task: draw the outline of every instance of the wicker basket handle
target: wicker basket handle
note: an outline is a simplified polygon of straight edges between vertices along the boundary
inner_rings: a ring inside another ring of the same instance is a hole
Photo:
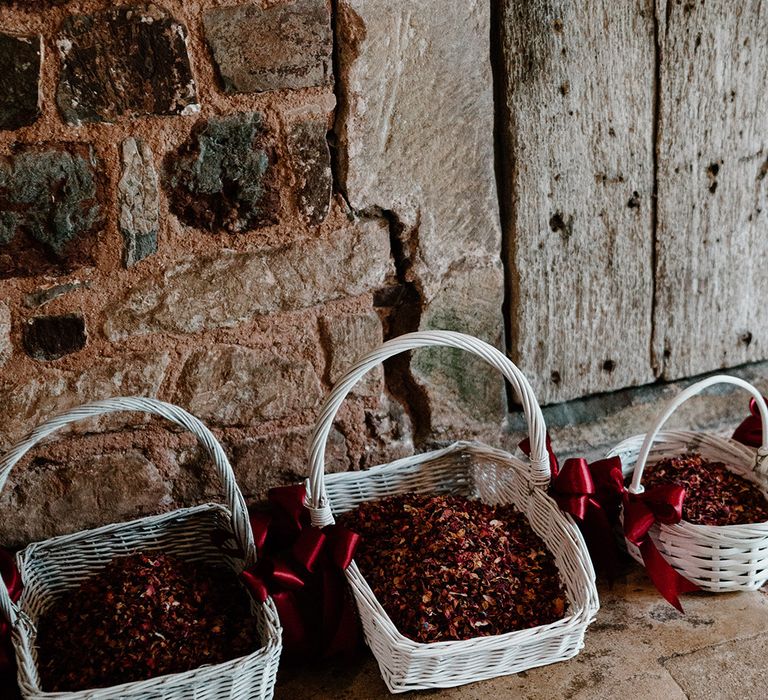
[[[382,362],[400,353],[426,347],[448,347],[466,351],[479,357],[495,368],[509,381],[522,405],[526,418],[531,446],[530,460],[533,483],[544,487],[548,485],[550,477],[549,459],[546,447],[546,427],[542,413],[529,382],[518,368],[498,349],[474,337],[457,332],[435,330],[409,333],[388,341],[362,358],[339,379],[323,406],[312,436],[310,458],[310,476],[307,482],[306,504],[311,513],[313,525],[323,527],[334,522],[325,489],[325,453],[327,440],[339,408],[350,391],[368,371]]]
[[[224,486],[227,504],[230,510],[234,534],[245,555],[246,567],[255,562],[256,554],[253,535],[244,498],[236,482],[234,474],[226,454],[217,439],[202,422],[181,408],[155,399],[135,397],[118,397],[95,402],[77,407],[48,420],[35,429],[23,440],[9,450],[0,460],[0,493],[3,489],[14,466],[39,442],[66,425],[85,419],[116,412],[129,411],[145,412],[162,417],[184,428],[196,436],[213,461],[216,471]],[[0,612],[14,625],[16,618],[16,607],[11,601],[6,585],[0,576]]]
[[[682,404],[708,387],[718,384],[730,384],[744,389],[754,397],[761,417],[762,427],[762,446],[757,450],[756,461],[756,471],[765,474],[768,470],[768,408],[760,392],[751,384],[739,378],[727,375],[717,375],[705,379],[690,386],[675,397],[665,408],[657,419],[652,429],[646,435],[636,461],[632,480],[629,490],[633,493],[643,493],[643,487],[641,481],[643,473],[652,445],[663,425]]]

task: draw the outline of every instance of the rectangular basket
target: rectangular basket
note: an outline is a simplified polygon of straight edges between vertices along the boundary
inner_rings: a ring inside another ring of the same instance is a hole
[[[168,419],[195,434],[214,462],[218,474],[225,486],[227,505],[208,504],[53,538],[30,545],[16,556],[24,588],[18,603],[12,603],[5,585],[0,584],[0,611],[12,624],[12,637],[18,665],[18,679],[23,699],[90,700],[165,700],[194,698],[198,700],[267,700],[272,697],[281,648],[281,629],[274,604],[269,598],[265,604],[251,603],[262,646],[250,655],[223,663],[110,687],[72,692],[46,692],[41,688],[36,645],[36,622],[57,597],[74,593],[82,582],[102,569],[114,558],[135,553],[164,552],[192,562],[223,565],[238,573],[255,560],[255,549],[246,506],[225,453],[216,439],[199,420],[177,407],[156,400],[141,398],[115,398],[79,407],[41,425],[27,438],[9,451],[0,463],[0,492],[14,466],[34,445],[63,426],[78,420],[117,411],[145,411]],[[214,543],[212,534],[221,531],[231,533],[246,554],[244,559],[231,556]]]
[[[620,456],[624,477],[634,475],[628,492],[638,494],[643,493],[642,476],[646,465],[689,452],[697,452],[707,460],[723,462],[731,471],[756,484],[768,499],[768,462],[766,450],[768,433],[768,409],[760,392],[748,382],[727,374],[708,378],[690,386],[671,401],[656,420],[648,433],[627,439],[612,449],[607,456]],[[649,533],[655,545],[669,564],[683,576],[703,590],[714,592],[728,592],[759,589],[768,581],[768,522],[740,525],[717,526],[694,524],[684,520],[676,524],[655,524]],[[756,451],[727,438],[705,433],[685,431],[661,431],[662,427],[679,406],[708,387],[721,383],[734,385],[746,390],[754,397],[762,418],[764,446]],[[644,563],[639,549],[627,540],[627,550],[638,562]]]
[[[448,331],[428,331],[408,334],[388,342],[362,359],[341,378],[324,405],[311,444],[311,474],[307,484],[307,503],[314,525],[321,527],[334,522],[334,515],[353,509],[362,502],[408,492],[445,493],[476,497],[489,504],[513,504],[525,517],[553,555],[567,594],[568,614],[554,623],[504,634],[459,641],[419,643],[405,637],[396,628],[353,561],[345,573],[355,598],[367,641],[377,660],[385,683],[391,692],[454,686],[513,673],[571,658],[583,647],[585,630],[593,620],[599,607],[592,565],[583,538],[573,522],[546,493],[550,475],[543,417],[527,380],[501,352],[476,338]],[[441,450],[402,459],[363,471],[325,476],[324,454],[327,438],[339,407],[352,387],[374,366],[398,353],[431,346],[446,346],[476,354],[501,372],[511,383],[524,408],[528,422],[532,459],[523,459],[479,443],[460,442]]]

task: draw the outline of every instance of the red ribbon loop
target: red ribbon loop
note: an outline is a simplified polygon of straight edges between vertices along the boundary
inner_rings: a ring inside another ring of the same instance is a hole
[[[590,463],[581,458],[566,460],[561,471],[547,435],[547,445],[553,477],[550,484],[550,493],[562,510],[573,516],[584,537],[595,567],[606,572],[613,579],[619,554],[612,532],[623,503],[624,509],[624,531],[627,539],[639,548],[646,568],[654,584],[666,600],[683,612],[678,595],[700,589],[681,575],[664,559],[648,533],[655,523],[673,524],[681,522],[685,490],[677,485],[667,485],[654,488],[638,496],[630,494],[625,490],[620,458],[614,457]],[[520,443],[520,448],[528,455],[529,440]]]
[[[272,489],[269,494],[270,513],[252,513],[251,522],[259,556],[258,563],[241,573],[243,581],[256,600],[263,602],[271,595],[278,611],[283,629],[283,644],[286,655],[301,656],[318,652],[327,657],[340,652],[352,652],[360,642],[359,624],[353,602],[348,592],[343,572],[352,560],[360,536],[336,524],[322,529],[310,526],[309,515],[304,505],[304,486],[289,486]]]
[[[554,498],[563,510],[570,513],[579,522],[584,520],[593,497],[596,492],[589,465],[586,459],[580,458],[573,458],[565,461],[562,469],[551,482],[551,490]],[[599,508],[599,504],[593,501],[593,505]]]
[[[547,434],[546,444],[550,459],[552,478],[550,484],[550,494],[562,510],[573,516],[583,535],[595,567],[605,572],[610,580],[615,576],[619,553],[613,534],[613,525],[618,522],[619,507],[624,489],[620,458],[616,457],[600,460],[590,464],[584,458],[573,458],[566,460],[561,470]],[[529,455],[530,441],[526,439],[520,443],[520,450]]]
[[[736,429],[733,434],[732,439],[751,447],[758,448],[762,446],[762,422],[756,400],[753,397],[750,401],[750,415]]]
[[[679,599],[680,594],[699,590],[698,586],[685,578],[669,564],[658,549],[650,536],[650,531],[655,523],[676,524],[682,519],[685,492],[683,487],[676,485],[662,485],[648,490],[640,494],[624,493],[624,532],[627,540],[636,545],[640,550],[644,564],[654,584],[665,599],[681,612],[684,612]]]

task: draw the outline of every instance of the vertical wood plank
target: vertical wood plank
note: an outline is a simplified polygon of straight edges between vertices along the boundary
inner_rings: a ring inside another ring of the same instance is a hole
[[[768,357],[768,264],[768,203],[766,196],[768,161],[768,6],[760,0],[733,3],[729,0],[658,1],[660,64],[660,86],[656,311],[654,315],[654,354],[665,378],[678,378]]]
[[[554,402],[654,380],[650,359],[653,287],[652,240],[654,49],[653,0],[568,2],[564,0],[505,0],[502,40],[507,82],[502,196],[505,200],[511,354],[534,382],[541,401]]]

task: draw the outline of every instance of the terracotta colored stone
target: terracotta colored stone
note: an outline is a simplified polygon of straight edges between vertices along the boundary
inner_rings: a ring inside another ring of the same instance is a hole
[[[307,476],[306,459],[312,428],[305,427],[272,436],[246,439],[233,452],[233,467],[238,477],[238,483],[251,500],[265,500],[269,488],[290,484],[302,483]],[[328,473],[348,470],[349,466],[349,457],[344,438],[335,428],[328,437]]]
[[[160,223],[160,198],[158,178],[151,148],[144,142],[139,139],[129,138],[122,143],[122,176],[118,184],[119,221],[120,229],[124,239],[124,250],[123,259],[126,267],[130,267],[157,251],[157,242]]]
[[[352,228],[339,230],[330,238],[297,243],[283,247],[251,252],[221,251],[213,256],[201,256],[179,260],[164,273],[161,282],[152,277],[136,283],[126,298],[118,301],[106,310],[105,334],[112,340],[153,332],[196,333],[205,329],[231,327],[260,315],[309,307],[345,296],[354,296],[381,286],[392,269],[387,227],[380,221],[360,221]]]
[[[334,383],[358,360],[366,353],[378,347],[383,341],[383,327],[378,314],[372,310],[359,312],[327,314],[320,319],[321,333],[327,345],[328,363],[326,372],[330,382]],[[379,395],[383,389],[383,366],[376,366],[353,388],[352,393],[363,396]]]
[[[273,139],[265,126],[263,116],[258,113],[241,113],[225,117],[212,118],[197,127],[188,141],[176,152],[166,157],[166,182],[172,212],[188,225],[213,231],[239,232],[274,224],[278,219],[279,199],[275,181]]]
[[[63,117],[69,123],[113,121],[123,116],[190,114],[199,111],[195,85],[187,53],[187,29],[157,4],[149,3],[118,7],[91,14],[70,15],[63,23],[57,41],[62,61],[62,71],[57,93],[57,102]]]
[[[0,540],[4,543],[28,542],[155,513],[171,502],[171,488],[156,467],[136,450],[121,450],[86,457],[71,463],[59,463],[44,459],[35,460],[30,466],[20,465],[13,473],[0,501]]]
[[[18,36],[2,33],[0,37],[0,129],[15,129],[33,124],[40,114],[39,89],[42,48],[42,39],[41,35],[29,36]]]
[[[41,365],[34,372],[28,368],[24,371],[6,375],[0,383],[0,424],[4,427],[0,434],[0,448],[5,449],[44,420],[64,410],[89,401],[123,395],[138,395],[156,397],[170,361],[168,352],[146,351],[95,360],[89,365],[74,373]],[[80,422],[73,428],[78,432],[91,432],[116,429],[146,421],[146,416],[139,414],[119,413],[112,416]]]
[[[327,124],[325,117],[307,119],[291,126],[288,132],[288,146],[291,154],[293,167],[297,182],[297,200],[301,214],[310,225],[321,224],[329,212],[333,183],[330,152],[326,138]]]
[[[206,37],[211,49],[225,91],[231,93],[303,88],[332,83],[332,34],[329,3],[325,0],[294,0],[265,8],[250,4],[211,9],[204,12],[203,19]]]
[[[323,394],[319,379],[311,363],[303,359],[269,350],[256,350],[239,346],[222,344],[196,350],[185,363],[180,376],[174,400],[205,421],[222,425],[252,425],[259,421],[277,419],[316,406]]]
[[[97,165],[92,149],[84,143],[23,148],[15,155],[0,163],[0,277],[25,276],[50,272],[64,272],[91,261],[94,236],[100,222],[100,186],[97,177]]]
[[[84,348],[87,341],[85,321],[82,315],[76,314],[57,316],[43,316],[30,319],[23,327],[23,339],[25,349],[30,356],[38,360],[55,360]]]

